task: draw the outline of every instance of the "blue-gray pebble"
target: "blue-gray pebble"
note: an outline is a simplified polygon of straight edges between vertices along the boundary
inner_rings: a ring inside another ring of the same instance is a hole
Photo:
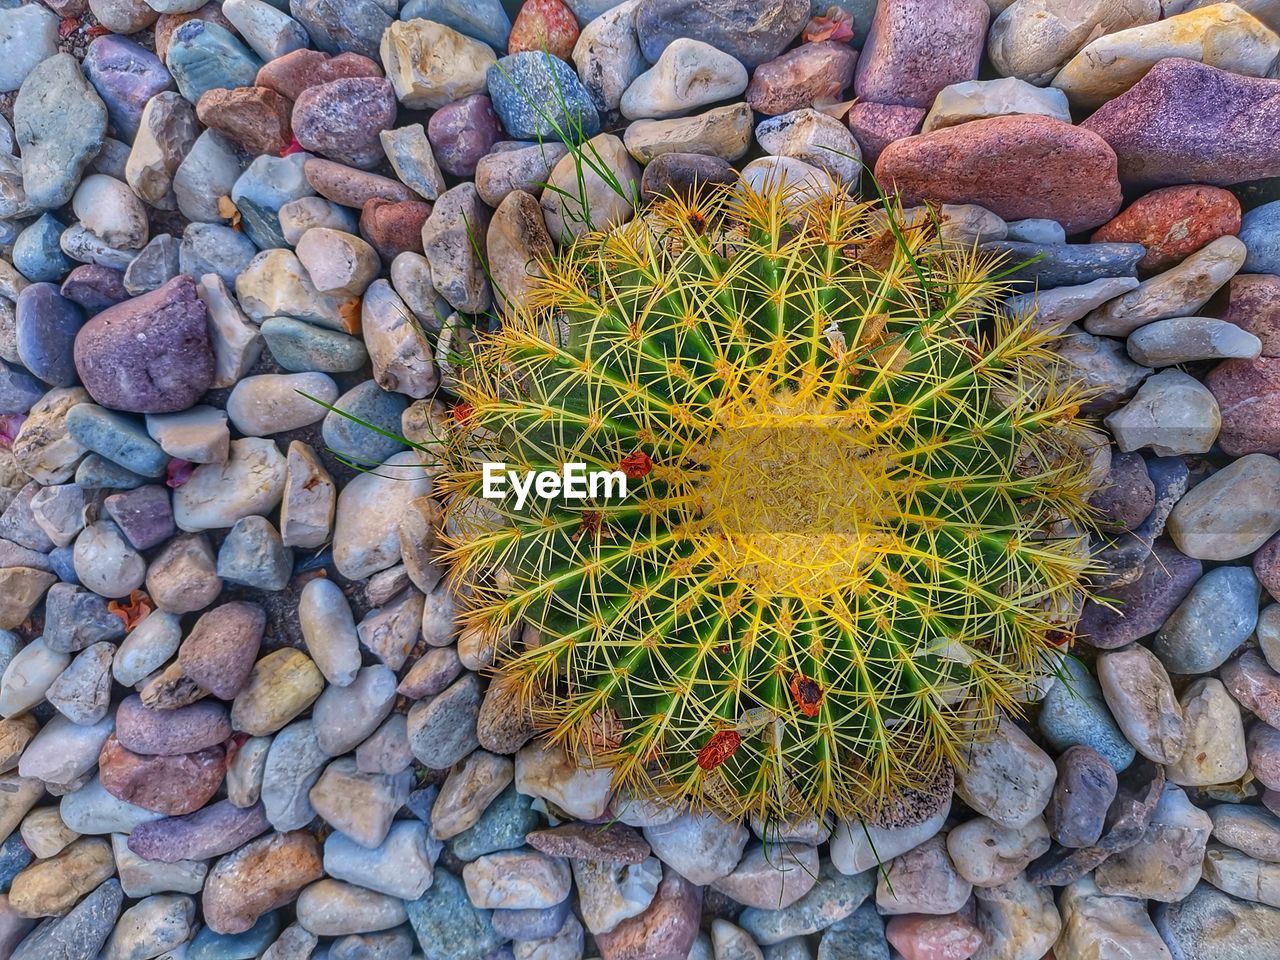
[[[1205,674],[1221,666],[1253,631],[1257,624],[1261,586],[1249,566],[1217,567],[1200,578],[1155,636],[1151,648],[1170,673],[1189,675]]]
[[[25,645],[20,639],[18,634],[13,631],[0,629],[0,675],[20,648]]]
[[[79,585],[80,581],[74,567],[74,546],[70,544],[65,546],[56,548],[46,556],[51,569],[58,577],[61,582]]]
[[[217,575],[226,582],[272,592],[284,589],[292,575],[293,553],[283,545],[280,534],[266,517],[250,516],[237,520],[219,548],[216,566]]]
[[[327,413],[322,423],[322,437],[326,446],[336,455],[358,466],[375,467],[406,447],[399,438],[401,416],[408,405],[408,398],[401,394],[384,391],[371,379],[357,385],[338,398],[333,405],[336,409]],[[383,433],[364,424],[380,429]]]
[[[18,833],[14,831],[0,846],[0,893],[8,893],[16,875],[32,862],[33,854]]]
[[[809,0],[764,0],[760,2],[744,2],[740,0],[640,0],[634,15],[635,28],[642,52],[650,62],[656,62],[667,45],[677,38],[688,37],[705,42],[736,58],[750,70],[780,54],[801,32],[810,18]]]
[[[90,453],[81,462],[77,468],[74,479],[76,484],[86,489],[131,490],[149,483],[148,479],[113,462],[97,453]]]
[[[440,23],[468,36],[486,43],[500,52],[505,50],[512,25],[510,18],[499,0],[409,0],[400,11],[400,20],[425,19]]]
[[[524,845],[526,834],[540,825],[540,817],[531,807],[532,799],[517,792],[514,786],[510,786],[486,808],[478,821],[471,827],[454,837],[449,844],[454,855],[460,860],[469,862],[483,855],[497,851],[514,849]]]
[[[12,264],[31,282],[52,282],[61,280],[76,264],[62,251],[59,241],[65,226],[50,214],[45,213],[20,232],[14,242],[11,253]]]
[[[259,250],[288,247],[279,223],[278,211],[285,203],[306,196],[315,195],[315,191],[305,177],[304,165],[310,154],[299,152],[285,157],[261,156],[255,159],[238,178],[232,189],[231,196],[242,217],[241,225],[244,232]]]
[[[432,822],[431,812],[439,792],[437,785],[430,784],[425,787],[412,791],[406,801],[405,806],[412,814],[430,827]]]
[[[738,922],[760,945],[774,944],[793,937],[816,933],[854,914],[870,896],[875,886],[875,872],[870,870],[849,876],[842,875],[829,863],[824,863],[817,881],[810,891],[790,906],[779,909],[765,909],[749,907],[741,913]]]
[[[15,242],[23,227],[22,223],[12,220],[0,220],[0,255],[9,255]]]
[[[1280,201],[1273,201],[1250,210],[1243,216],[1239,237],[1247,249],[1247,256],[1242,273],[1280,274]]]
[[[43,210],[59,208],[69,202],[86,168],[102,151],[108,123],[107,108],[83,74],[76,58],[67,53],[60,53],[37,65],[25,79],[14,102],[13,117],[22,169],[22,181],[27,201],[32,208]]]
[[[376,0],[291,0],[289,9],[292,16],[305,27],[315,47],[327,53],[356,52],[380,63],[379,46],[383,34],[393,21],[397,6],[395,0],[380,2]]]
[[[353,934],[342,936],[333,941],[328,952],[328,960],[406,960],[413,954],[416,941],[409,927],[403,927],[371,933]]]
[[[81,445],[129,471],[148,477],[161,477],[165,475],[169,457],[147,433],[140,421],[93,404],[85,403],[73,406],[66,416],[67,430]]]
[[[51,650],[69,653],[83,649],[98,641],[116,641],[125,635],[123,621],[108,610],[108,601],[97,594],[72,584],[59,583],[52,586],[46,596],[44,634],[45,643]]]
[[[528,51],[501,58],[487,70],[487,85],[493,106],[510,138],[520,140],[552,140],[575,141],[595,136],[601,129],[600,118],[589,94],[572,68],[562,60],[542,51]]]
[[[288,317],[274,317],[264,320],[260,326],[260,331],[272,356],[280,367],[289,372],[311,372],[340,373],[358,371],[368,360],[367,350],[359,339],[340,332],[323,328]]]
[[[1275,947],[1280,941],[1280,909],[1231,897],[1202,881],[1182,902],[1156,904],[1154,912],[1155,926],[1175,960],[1259,960],[1275,956]]]
[[[490,911],[473,907],[461,879],[437,865],[432,885],[419,900],[404,903],[409,919],[426,960],[482,960],[504,941],[493,930],[490,921]]]
[[[1008,222],[1006,240],[1047,245],[1066,244],[1067,234],[1061,224],[1053,220],[1036,218]]]
[[[15,309],[15,330],[18,355],[24,366],[43,381],[56,387],[67,387],[77,384],[79,380],[73,358],[73,348],[76,336],[84,321],[83,313],[78,305],[62,296],[56,284],[42,282],[29,285],[18,296]]]
[[[1062,668],[1062,674],[1042,702],[1038,725],[1051,745],[1059,752],[1079,743],[1091,746],[1117,771],[1125,770],[1134,760],[1135,751],[1122,734],[1103,698],[1100,687],[1084,665],[1074,658],[1066,658]]]
[[[1154,539],[1162,535],[1168,517],[1173,508],[1187,490],[1190,476],[1189,468],[1182,457],[1156,457],[1146,459],[1147,471],[1154,488],[1154,509],[1135,532]]]
[[[41,923],[15,948],[10,960],[93,960],[99,953],[114,927],[123,903],[123,892],[119,881],[113,878],[104,882],[61,918],[52,918]],[[196,960],[189,952],[187,960]]]
[[[230,289],[234,289],[235,280],[259,251],[254,242],[243,233],[221,224],[194,222],[186,226],[178,251],[178,259],[180,272],[199,278],[209,273],[216,273]]]
[[[249,930],[234,935],[218,934],[206,926],[200,929],[190,943],[185,960],[252,960],[262,956],[266,949],[278,937],[283,924],[278,912],[271,912],[259,918]]]
[[[19,367],[0,361],[0,414],[13,413],[27,413],[30,409],[45,393],[45,387],[41,382]]]
[[[262,61],[230,32],[218,24],[198,19],[190,19],[181,24],[172,36],[167,54],[167,64],[183,97],[194,105],[205,91],[217,88],[235,88],[253,86]]]
[[[1145,254],[1146,248],[1140,244],[1125,243],[1069,244],[1041,244],[1005,240],[988,242],[980,245],[982,252],[1007,254],[1011,265],[1026,264],[1009,274],[1008,278],[1019,292],[1085,284],[1099,279],[1113,277],[1135,277],[1137,263]]]
[[[847,960],[852,957],[861,960],[889,960],[890,955],[888,942],[885,935],[885,923],[872,902],[867,901],[847,918],[836,923],[823,932],[816,960]]]
[[[158,289],[181,272],[180,261],[180,240],[167,233],[162,233],[153,237],[126,268],[124,280],[126,291],[135,296]]]

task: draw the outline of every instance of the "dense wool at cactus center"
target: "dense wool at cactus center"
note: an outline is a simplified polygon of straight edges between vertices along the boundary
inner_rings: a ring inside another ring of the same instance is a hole
[[[996,307],[1008,292],[1000,259],[943,241],[929,208],[909,214],[832,191],[744,183],[685,199],[661,198],[625,227],[585,235],[542,263],[526,305],[486,339],[461,379],[447,474],[451,560],[470,600],[465,623],[491,638],[502,665],[498,682],[512,686],[540,723],[586,763],[613,768],[615,783],[641,794],[680,797],[730,815],[866,814],[932,783],[1049,669],[1082,599],[1088,495],[1096,485],[1088,454],[1099,442],[1079,418],[1082,388],[1057,372],[1052,333]],[[555,476],[567,463],[627,477],[627,497],[493,497],[492,463],[504,463],[510,476]],[[536,646],[516,640],[521,622],[537,629]]]

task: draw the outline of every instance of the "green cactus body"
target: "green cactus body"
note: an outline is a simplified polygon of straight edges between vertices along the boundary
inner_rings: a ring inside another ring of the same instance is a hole
[[[841,195],[756,194],[742,188],[694,201],[661,199],[626,226],[582,238],[543,263],[533,298],[487,339],[467,373],[449,451],[449,555],[469,597],[467,629],[484,631],[500,647],[497,683],[511,684],[545,730],[585,763],[613,767],[616,784],[639,795],[679,797],[726,814],[856,816],[901,790],[928,785],[1042,673],[1078,605],[1087,559],[1090,431],[1079,419],[1080,388],[1058,377],[1050,337],[1029,318],[1004,318],[995,306],[1007,294],[996,265],[973,250],[944,245],[930,216],[904,226],[899,213]],[[481,497],[485,461],[520,471],[559,471],[566,462],[628,474],[628,495],[579,501],[532,497],[522,505]],[[537,628],[537,643],[512,643],[521,622]]]

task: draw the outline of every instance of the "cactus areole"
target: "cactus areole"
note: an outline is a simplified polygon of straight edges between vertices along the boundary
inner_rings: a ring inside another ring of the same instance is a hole
[[[496,677],[581,764],[612,768],[615,786],[635,796],[680,799],[725,815],[858,817],[936,779],[1050,668],[1082,598],[1096,437],[1080,418],[1081,387],[1063,377],[1052,352],[1054,337],[1029,318],[1001,314],[1007,268],[969,246],[944,243],[933,211],[902,212],[842,194],[737,187],[691,199],[662,198],[624,226],[585,236],[536,265],[542,277],[462,373],[442,487],[449,501],[447,537],[455,577],[469,601],[464,623],[494,652]],[[481,496],[486,463],[519,472],[560,474],[567,463],[626,477],[626,494],[590,498]]]

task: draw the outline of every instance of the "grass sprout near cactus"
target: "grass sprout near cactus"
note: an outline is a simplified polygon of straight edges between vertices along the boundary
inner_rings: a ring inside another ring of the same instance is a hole
[[[680,798],[730,816],[859,815],[905,789],[926,787],[1006,710],[1015,712],[1028,684],[1052,662],[1079,606],[1087,561],[1090,432],[1078,413],[1084,388],[1060,375],[1050,334],[997,308],[1008,292],[999,263],[973,249],[941,243],[935,217],[904,223],[901,211],[880,201],[858,202],[833,184],[830,191],[722,189],[696,200],[660,199],[623,227],[584,236],[542,262],[533,295],[482,342],[463,378],[439,488],[448,503],[448,561],[468,602],[464,624],[494,650],[499,675],[548,734],[586,764],[613,768],[616,785],[637,795]],[[523,471],[557,471],[569,461],[628,474],[629,495],[597,503],[535,498],[523,507],[479,497],[486,461]]]

